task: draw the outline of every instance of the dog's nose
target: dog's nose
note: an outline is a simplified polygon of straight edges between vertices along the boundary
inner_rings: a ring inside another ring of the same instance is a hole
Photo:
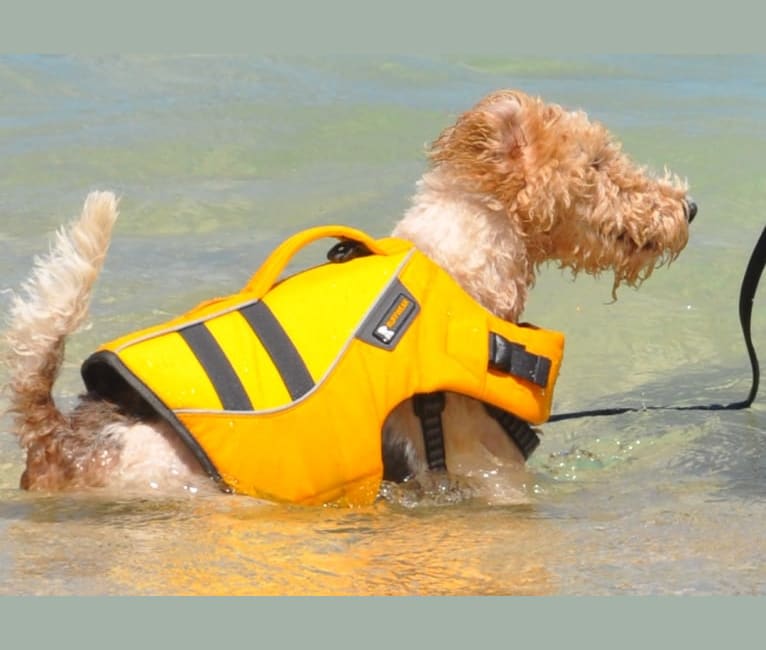
[[[687,220],[690,224],[695,217],[697,213],[698,208],[696,203],[690,198],[685,201],[684,207],[686,215]]]

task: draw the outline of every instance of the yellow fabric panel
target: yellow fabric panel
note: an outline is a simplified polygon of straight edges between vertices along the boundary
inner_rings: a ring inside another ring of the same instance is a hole
[[[320,394],[316,392],[290,408],[268,413],[254,414],[206,413],[179,411],[177,415],[204,449],[226,483],[238,493],[280,501],[308,504],[330,503],[369,504],[376,497],[382,475],[380,430],[385,413],[369,409],[375,402],[375,379],[354,363],[341,366],[329,377]],[[355,340],[349,349],[371,346]],[[354,386],[355,399],[348,400],[349,384]]]
[[[98,349],[109,349],[117,353],[126,345],[131,345],[142,339],[165,334],[197,321],[205,320],[211,316],[234,308],[251,298],[238,293],[228,296],[211,299],[201,303],[182,315],[165,322],[146,328],[138,332],[133,332],[111,341]]]
[[[466,394],[491,403],[533,424],[540,424],[549,418],[554,385],[558,375],[563,349],[564,336],[557,332],[519,326],[496,317],[476,302],[444,271],[419,255],[400,274],[401,280],[421,302],[422,314],[417,326],[417,341],[409,340],[410,344],[416,344],[411,353],[428,372],[417,382],[417,392],[429,392],[435,390],[450,390]],[[527,352],[547,357],[552,361],[547,387],[541,387],[531,382],[489,369],[487,356],[489,332],[494,332],[526,347]]]
[[[340,264],[326,264],[289,278],[275,287],[264,299],[303,358],[313,378],[318,381],[336,360],[342,349],[353,335],[377,297],[395,276],[395,271],[405,254],[393,256],[375,256],[360,258]]]
[[[133,373],[144,381],[147,377],[151,378],[151,386],[156,395],[166,404],[182,403],[191,408],[222,408],[216,391],[207,375],[195,356],[180,334],[173,332],[165,336],[143,340],[134,345],[125,346],[120,353],[120,358]],[[178,377],[184,377],[183,383],[178,381]]]
[[[253,333],[245,318],[236,310],[207,321],[206,326],[216,339],[239,378],[255,410],[273,408],[290,403],[291,398],[278,371],[264,347]]]

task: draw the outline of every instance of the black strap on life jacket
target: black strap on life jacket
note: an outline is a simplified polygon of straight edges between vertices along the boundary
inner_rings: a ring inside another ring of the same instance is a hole
[[[489,341],[489,351],[488,364],[491,368],[531,382],[542,387],[547,386],[552,362],[546,357],[528,352],[524,345],[512,342],[491,331]],[[430,469],[446,469],[443,429],[441,415],[445,406],[445,397],[443,391],[413,395],[413,408],[421,423],[427,462]],[[529,424],[503,409],[485,403],[485,408],[488,414],[494,418],[527,459],[539,444],[539,438]]]
[[[413,396],[413,405],[414,411],[420,421],[424,440],[425,451],[429,469],[434,470],[446,470],[443,430],[441,416],[446,400],[443,392],[438,391],[430,393],[417,394]]]
[[[614,415],[647,410],[707,410],[711,411],[744,409],[750,407],[757,395],[760,375],[758,359],[752,342],[751,329],[751,317],[754,298],[766,260],[766,226],[764,228],[748,263],[740,290],[739,307],[739,318],[752,370],[752,377],[751,388],[746,399],[742,401],[734,402],[725,405],[721,404],[683,406],[622,407],[587,410],[574,412],[555,414],[549,418],[549,422],[585,417]]]
[[[444,441],[441,414],[445,406],[445,396],[442,391],[430,393],[413,395],[413,409],[420,420],[423,434],[427,462],[430,470],[446,470]],[[490,404],[484,403],[485,410],[501,427],[527,460],[540,443],[540,439],[529,424],[511,413]]]
[[[503,429],[510,439],[514,442],[521,452],[526,461],[540,443],[540,439],[532,428],[528,423],[509,412],[484,402],[485,410]]]

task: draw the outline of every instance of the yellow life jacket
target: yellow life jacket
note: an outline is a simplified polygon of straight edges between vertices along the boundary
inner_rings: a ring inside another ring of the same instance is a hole
[[[209,474],[229,491],[275,500],[306,504],[369,504],[376,498],[382,475],[381,429],[393,407],[416,394],[443,391],[462,392],[537,425],[547,420],[563,350],[563,334],[504,322],[479,305],[449,275],[406,241],[390,238],[376,240],[357,230],[336,225],[302,231],[279,245],[242,290],[234,295],[205,302],[178,318],[106,343],[85,361],[81,371],[88,390],[119,403],[128,395],[169,421]],[[290,260],[302,247],[322,237],[338,237],[342,251],[363,251],[363,255],[338,263],[326,263],[278,280]]]

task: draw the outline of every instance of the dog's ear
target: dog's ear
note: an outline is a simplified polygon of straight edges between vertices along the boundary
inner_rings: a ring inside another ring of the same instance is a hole
[[[518,96],[514,93],[499,93],[488,97],[472,109],[462,114],[454,125],[444,130],[434,142],[429,153],[431,160],[436,163],[475,163],[479,161],[500,163],[518,157],[526,142],[521,123],[522,106]]]
[[[496,149],[498,155],[510,158],[518,157],[523,149],[527,144],[527,139],[522,124],[523,109],[521,100],[517,94],[503,94],[493,101],[488,102],[484,109],[486,113],[485,119],[493,134],[490,144]]]
[[[488,96],[472,109],[462,114],[454,125],[444,130],[432,145],[428,155],[434,165],[448,167],[452,181],[463,182],[475,190],[498,194],[499,186],[503,186],[502,196],[508,199],[523,186],[523,152],[528,142],[523,128],[524,106],[524,96],[519,93],[504,91]]]

